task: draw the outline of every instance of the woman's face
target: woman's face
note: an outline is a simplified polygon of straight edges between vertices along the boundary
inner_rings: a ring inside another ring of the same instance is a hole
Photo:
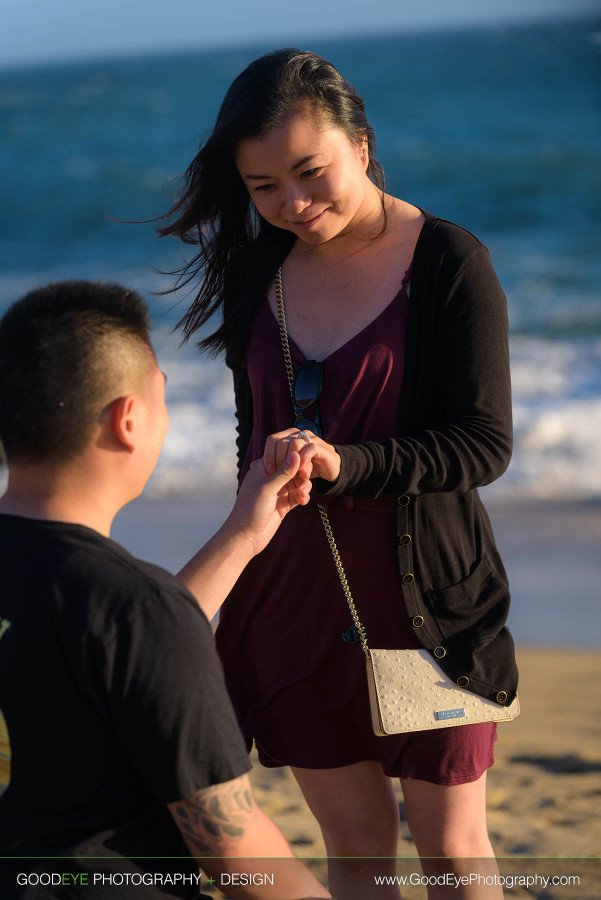
[[[366,175],[368,161],[366,140],[354,144],[343,131],[328,124],[322,116],[306,109],[293,115],[282,124],[274,127],[263,136],[243,139],[238,145],[235,158],[237,167],[260,215],[276,227],[291,231],[301,240],[310,244],[320,244],[342,234],[349,234],[362,221],[372,207],[374,186]]]

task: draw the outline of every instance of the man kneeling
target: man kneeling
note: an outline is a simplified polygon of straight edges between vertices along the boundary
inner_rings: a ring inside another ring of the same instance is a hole
[[[140,494],[156,463],[167,428],[164,383],[149,340],[147,307],[139,296],[116,285],[67,282],[35,290],[10,308],[0,324],[0,434],[9,466],[8,490],[0,502],[0,563],[3,584],[0,602],[0,741],[4,730],[4,753],[0,753],[0,849],[6,856],[35,858],[37,875],[23,877],[10,896],[42,897],[98,896],[98,885],[112,885],[108,897],[198,896],[199,875],[191,856],[200,857],[205,873],[225,883],[232,898],[294,898],[330,896],[293,855],[279,830],[255,805],[247,775],[249,760],[226,691],[209,624],[192,594],[166,571],[135,559],[109,539],[112,520],[122,506]],[[299,455],[293,452],[279,472],[268,479],[262,465],[252,467],[226,523],[194,559],[195,585],[218,607],[249,560],[266,545],[286,512],[308,500],[309,481],[299,472]],[[70,882],[54,886],[49,874],[69,871]],[[252,857],[281,857],[267,866],[274,879],[264,879],[265,863]],[[32,871],[20,861],[19,873]]]

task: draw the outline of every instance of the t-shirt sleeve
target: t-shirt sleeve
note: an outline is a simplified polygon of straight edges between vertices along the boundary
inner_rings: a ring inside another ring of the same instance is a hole
[[[222,667],[216,651],[210,625],[194,599],[184,588],[175,585],[171,591],[149,589],[149,595],[132,600],[124,621],[113,624],[109,637],[98,641],[91,650],[97,657],[95,669],[100,674],[106,709],[115,737],[139,773],[162,803],[170,803],[190,796],[200,789],[237,778],[250,769],[248,754],[226,688]]]

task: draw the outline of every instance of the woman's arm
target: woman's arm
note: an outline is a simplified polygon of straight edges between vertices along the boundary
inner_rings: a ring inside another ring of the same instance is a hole
[[[464,263],[440,306],[435,351],[430,357],[436,366],[440,399],[437,418],[431,426],[416,433],[392,438],[382,444],[371,442],[336,448],[341,458],[341,473],[335,484],[320,485],[319,489],[331,494],[354,493],[374,497],[382,493],[417,494],[427,492],[464,491],[492,482],[504,472],[511,458],[512,444],[511,391],[509,364],[507,310],[505,297],[484,246],[480,244]]]
[[[283,456],[285,444],[299,451],[304,464],[313,457],[320,477],[315,486],[320,493],[333,496],[348,494],[376,497],[382,493],[406,494],[463,491],[489,483],[501,475],[509,463],[512,446],[511,399],[506,301],[485,247],[478,243],[456,272],[438,304],[435,342],[428,355],[437,372],[438,411],[423,414],[433,421],[429,427],[381,442],[367,442],[350,445],[323,446],[317,441],[304,445],[286,436],[276,453],[268,440],[267,472]],[[424,360],[417,357],[417,365],[425,365]]]

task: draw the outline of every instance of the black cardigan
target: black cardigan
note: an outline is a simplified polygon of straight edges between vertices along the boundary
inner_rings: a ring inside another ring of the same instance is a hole
[[[500,477],[511,458],[512,432],[506,301],[484,245],[472,233],[428,213],[416,247],[411,272],[405,371],[398,433],[385,442],[335,446],[341,458],[341,474],[335,483],[319,479],[315,486],[320,493],[331,496],[349,494],[376,497],[383,493],[397,495],[398,560],[403,582],[402,599],[417,636],[450,678],[480,695],[507,705],[514,699],[518,685],[513,640],[504,624],[510,604],[506,574],[477,488]],[[229,360],[234,376],[240,466],[249,443],[253,420],[252,394],[245,367]],[[262,297],[289,247],[273,247],[261,268],[264,276],[249,292],[247,334]]]

